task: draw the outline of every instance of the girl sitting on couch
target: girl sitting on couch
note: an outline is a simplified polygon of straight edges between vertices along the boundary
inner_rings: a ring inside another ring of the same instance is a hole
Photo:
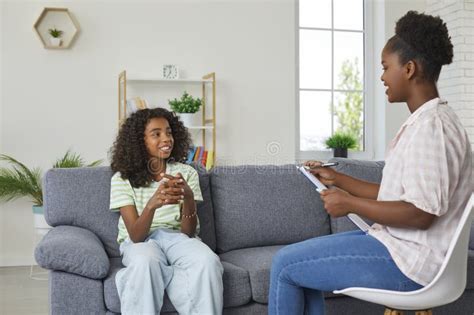
[[[180,163],[186,156],[191,142],[189,134],[183,124],[174,114],[162,108],[140,110],[132,114],[122,125],[113,147],[111,168],[115,173],[111,180],[110,208],[114,211],[120,211],[118,240],[124,268],[117,273],[115,280],[121,304],[121,314],[159,314],[163,304],[163,298],[165,289],[175,309],[181,314],[221,314],[223,306],[223,285],[222,280],[223,268],[217,255],[206,245],[194,236],[198,227],[198,220],[195,200],[202,200],[197,172],[190,166]]]
[[[273,259],[269,303],[269,314],[324,314],[324,301],[322,292],[354,287],[364,287],[403,291],[415,290],[425,286],[433,280],[440,268],[473,186],[471,177],[472,167],[471,147],[467,135],[454,111],[439,97],[436,83],[443,65],[452,63],[453,49],[446,26],[440,18],[410,11],[396,23],[396,35],[389,39],[382,52],[383,73],[381,79],[386,87],[389,102],[406,102],[411,113],[390,145],[380,185],[359,180],[327,168],[319,167],[321,162],[309,161],[305,163],[324,184],[337,186],[321,193],[325,208],[332,217],[340,217],[352,212],[376,222],[366,233],[361,230],[319,237],[288,246],[280,250]]]

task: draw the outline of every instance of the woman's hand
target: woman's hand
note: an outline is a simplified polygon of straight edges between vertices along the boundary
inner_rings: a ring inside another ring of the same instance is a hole
[[[335,188],[323,190],[320,194],[322,200],[324,204],[324,206],[328,213],[332,217],[339,217],[347,215],[351,209],[351,201],[354,197],[348,193],[342,190]]]
[[[323,184],[328,185],[336,185],[336,180],[337,172],[329,167],[321,167],[322,163],[323,162],[317,161],[311,161],[311,160],[304,163],[304,166],[310,167],[309,172],[319,179]]]

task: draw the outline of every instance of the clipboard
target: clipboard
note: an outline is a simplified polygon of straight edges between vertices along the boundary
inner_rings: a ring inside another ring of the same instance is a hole
[[[320,192],[324,190],[329,189],[317,178],[302,166],[296,166],[297,169],[309,180],[316,186],[316,191]],[[347,216],[359,229],[365,232],[367,232],[370,227],[361,217],[353,213],[349,213]]]

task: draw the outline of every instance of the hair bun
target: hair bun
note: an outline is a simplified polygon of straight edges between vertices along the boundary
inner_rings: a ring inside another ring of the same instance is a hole
[[[453,57],[453,48],[446,24],[439,16],[435,17],[414,11],[410,11],[396,22],[395,33],[399,37],[424,57],[428,61],[440,65],[451,64]]]

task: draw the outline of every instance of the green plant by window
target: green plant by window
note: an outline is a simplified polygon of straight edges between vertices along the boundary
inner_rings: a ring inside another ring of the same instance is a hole
[[[356,137],[352,136],[351,134],[339,132],[336,132],[330,137],[325,141],[327,148],[331,148],[333,149],[337,148],[348,149],[352,149],[356,147],[357,145],[357,141]]]
[[[22,163],[10,156],[2,154],[0,154],[0,160],[8,163],[12,167],[10,168],[0,167],[0,201],[4,201],[6,202],[23,197],[30,197],[35,206],[39,206],[43,205],[43,197],[41,181],[41,169],[37,168],[30,169]],[[86,166],[85,163],[80,155],[73,153],[68,150],[65,155],[54,163],[53,168],[67,168],[82,167]],[[87,165],[89,167],[99,166],[104,160],[97,160]]]
[[[200,107],[202,103],[201,99],[197,98],[194,98],[185,91],[180,99],[177,99],[169,100],[169,104],[172,110],[177,113],[194,113],[198,112]]]
[[[48,30],[48,33],[54,38],[59,38],[63,33],[64,32],[55,28],[52,28]]]

